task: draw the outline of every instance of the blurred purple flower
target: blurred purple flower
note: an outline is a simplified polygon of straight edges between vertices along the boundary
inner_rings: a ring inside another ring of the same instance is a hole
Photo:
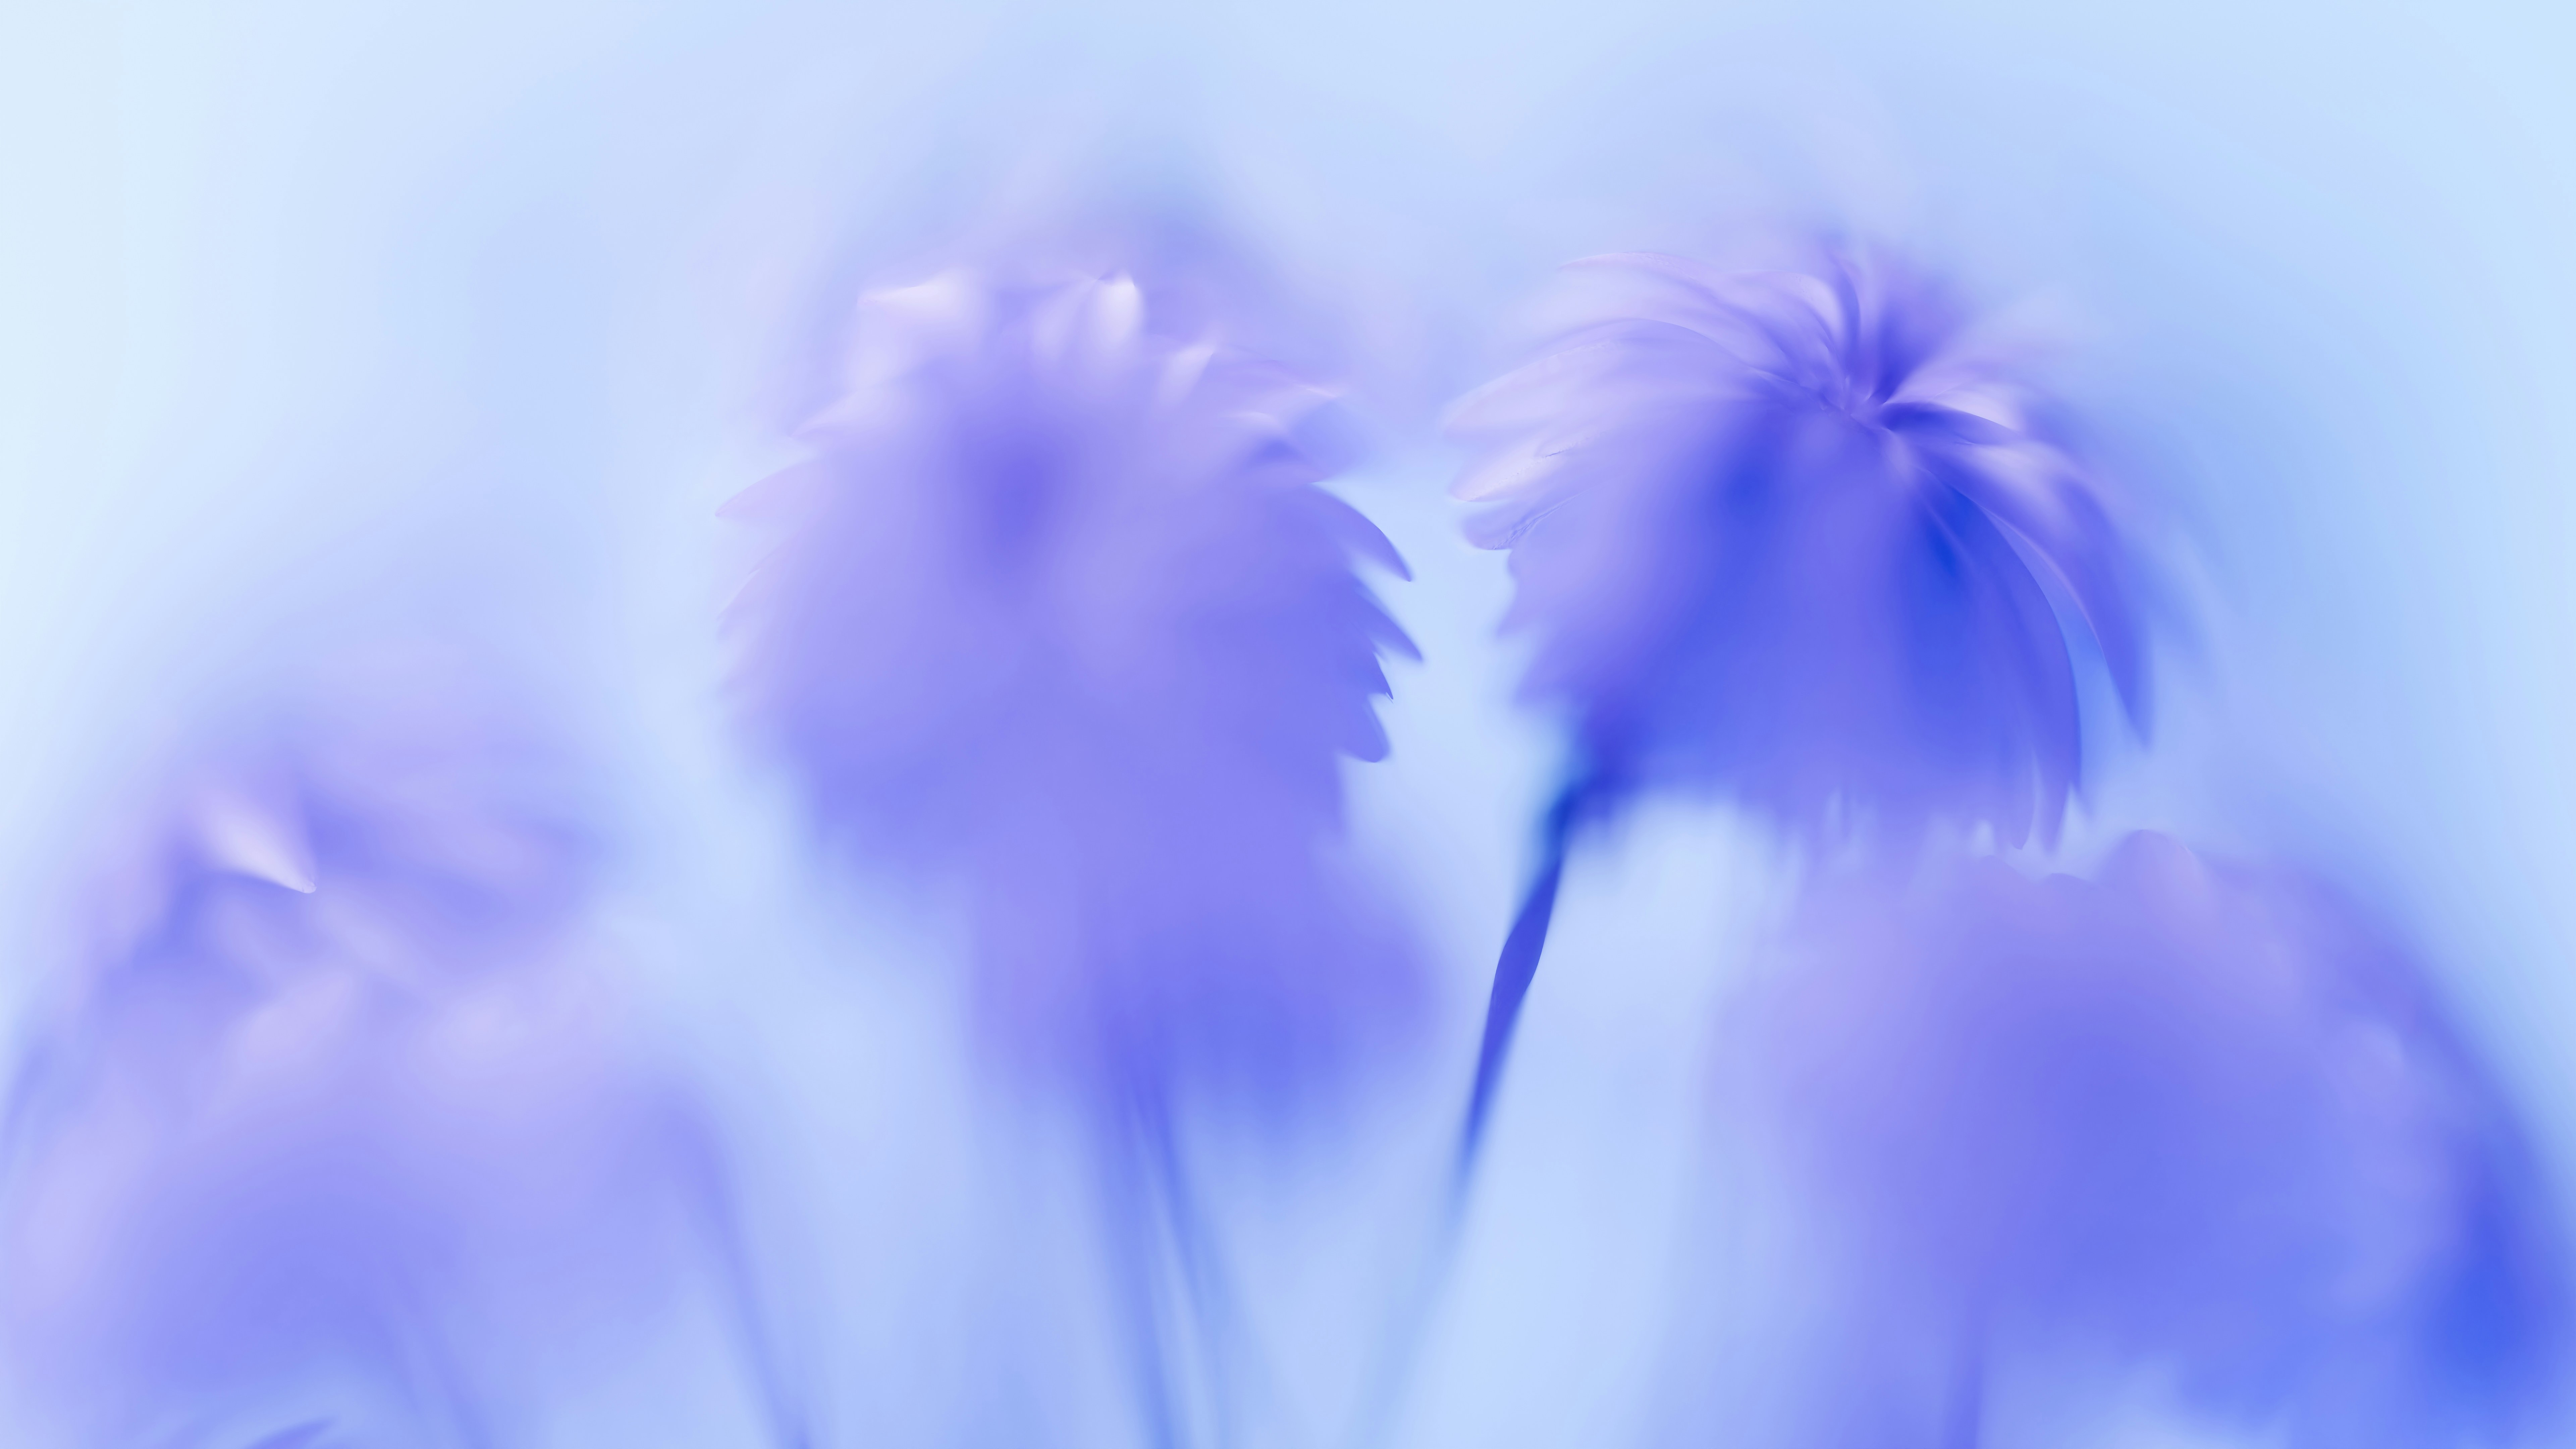
[[[2142,668],[2112,523],[2094,484],[2035,424],[2036,399],[1936,290],[1886,262],[1839,257],[1807,273],[1731,273],[1679,258],[1633,253],[1577,264],[1604,291],[1580,324],[1528,364],[1460,402],[1451,429],[1479,449],[1455,492],[1490,506],[1469,525],[1474,542],[1509,550],[1518,592],[1506,625],[1536,638],[1525,694],[1572,711],[1577,765],[1544,829],[1543,865],[1505,948],[1469,1123],[1471,1148],[1539,954],[1570,834],[1636,789],[1661,785],[1717,789],[1808,839],[1876,832],[1901,843],[1939,821],[2021,845],[2034,831],[2053,841],[2078,769],[2077,685],[2052,593],[2068,604],[2134,709]]]
[[[1867,1329],[1838,1337],[1814,1406],[1817,1443],[1973,1445],[1987,1385],[2018,1349],[2164,1372],[2189,1411],[2282,1435],[2264,1442],[2349,1449],[2498,1442],[2538,1404],[2564,1349],[2564,1256],[2526,1148],[2499,1092],[2438,1012],[2412,962],[2338,897],[2301,877],[2206,863],[2161,835],[2128,839],[2096,880],[2030,879],[1988,860],[1904,896],[1852,886],[1811,899],[1778,976],[1740,1021],[1739,1059],[1795,1177],[1814,1193],[1826,1234],[1854,1254]],[[1948,1360],[1960,1367],[1932,1404],[1874,1391],[1905,1378],[1899,1365]]]
[[[1452,428],[1481,448],[1456,493],[1491,505],[1469,528],[1476,543],[1510,550],[1518,591],[1509,624],[1537,637],[1526,692],[1572,709],[1587,765],[1613,790],[1663,782],[1717,787],[1807,835],[1871,820],[1900,829],[1939,819],[1992,826],[2006,844],[2053,835],[2077,770],[2076,696],[2069,651],[2048,596],[2058,590],[2098,641],[2119,689],[2136,700],[2141,670],[2112,527],[2094,484],[2033,422],[2035,398],[1932,287],[1884,262],[1837,259],[1816,273],[1728,273],[1679,258],[1627,254],[1578,264],[1611,292],[1590,319],[1531,363],[1461,402]]]
[[[0,1215],[0,1325],[29,1400],[79,1444],[475,1444],[516,1411],[536,1360],[628,1318],[697,1265],[730,1305],[766,1391],[773,1388],[706,1123],[635,1048],[623,1008],[580,937],[594,851],[561,787],[565,771],[502,704],[402,657],[397,679],[346,691],[185,775],[143,810],[97,886],[90,956],[56,988],[10,1099],[6,1213]]]
[[[975,912],[986,1014],[1015,1060],[1115,1091],[1158,1092],[1182,1075],[1275,1092],[1347,1047],[1355,1031],[1401,1004],[1408,981],[1322,854],[1339,812],[1339,756],[1381,757],[1379,649],[1410,647],[1353,571],[1358,558],[1403,570],[1378,530],[1316,483],[1329,472],[1301,431],[1325,394],[1259,361],[1157,335],[1132,282],[1083,278],[1018,284],[957,272],[863,301],[841,398],[805,431],[815,458],[747,492],[729,511],[782,521],[787,536],[732,610],[743,648],[737,682],[755,724],[803,776],[820,816],[864,851],[962,881]]]
[[[1341,756],[1378,759],[1387,747],[1372,701],[1387,691],[1378,651],[1411,648],[1354,571],[1361,558],[1403,573],[1393,549],[1361,515],[1316,485],[1329,473],[1308,424],[1326,395],[1269,364],[1159,334],[1134,283],[1084,277],[1014,282],[958,271],[863,301],[839,400],[805,431],[816,456],[738,499],[734,511],[776,517],[789,531],[732,612],[744,644],[737,682],[755,724],[803,778],[819,815],[858,851],[962,886],[974,926],[982,1016],[1011,1065],[1070,1091],[1099,1134],[1115,1280],[1123,1291],[1146,1442],[1184,1443],[1192,1398],[1172,1380],[1185,1362],[1202,1365],[1222,1421],[1235,1321],[1176,1141],[1174,1102],[1183,1090],[1275,1106],[1405,1012],[1413,987],[1404,962],[1327,853],[1339,821]],[[1173,1303],[1184,1303],[1199,1351],[1175,1351]]]

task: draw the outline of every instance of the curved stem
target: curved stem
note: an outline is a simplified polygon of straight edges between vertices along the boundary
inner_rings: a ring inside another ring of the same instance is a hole
[[[1428,1227],[1429,1239],[1412,1282],[1402,1291],[1390,1331],[1389,1346],[1361,1397],[1350,1441],[1368,1449],[1387,1435],[1457,1249],[1471,1179],[1520,1014],[1543,953],[1575,825],[1599,795],[1599,775],[1580,772],[1558,792],[1541,822],[1539,865],[1521,901],[1499,957],[1484,1025],[1476,1071],[1461,1126],[1453,1167]]]
[[[1143,1119],[1153,1115],[1153,1107],[1122,1090],[1106,1108],[1098,1169],[1102,1172],[1104,1225],[1111,1255],[1113,1284],[1124,1325],[1141,1439],[1147,1449],[1183,1449],[1183,1415],[1170,1361],[1170,1327],[1163,1292],[1152,1174],[1146,1170],[1139,1142]]]
[[[1183,1161],[1169,1104],[1159,1084],[1128,1084],[1114,1110],[1107,1144],[1110,1224],[1147,1442],[1159,1449],[1178,1449],[1201,1440],[1222,1449],[1240,1437],[1236,1417],[1243,1334],[1218,1248]]]
[[[1475,1076],[1460,1135],[1456,1173],[1461,1187],[1472,1172],[1520,1015],[1544,950],[1575,824],[1593,793],[1590,777],[1578,777],[1562,789],[1542,822],[1540,866],[1525,893],[1499,957],[1488,1006]]]

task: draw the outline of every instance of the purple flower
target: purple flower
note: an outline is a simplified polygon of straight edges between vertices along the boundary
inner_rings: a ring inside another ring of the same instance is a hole
[[[0,1213],[0,1327],[36,1407],[78,1443],[474,1443],[525,1404],[530,1367],[567,1342],[592,1341],[699,1261],[738,1290],[722,1184],[702,1119],[634,1050],[628,1021],[580,932],[594,850],[561,786],[565,771],[497,699],[422,678],[410,656],[393,661],[404,684],[342,692],[280,726],[255,730],[181,777],[142,810],[98,883],[92,951],[57,987],[11,1095],[6,1213]]]
[[[1607,290],[1588,320],[1529,364],[1462,401],[1451,427],[1481,449],[1455,491],[1491,505],[1470,524],[1475,542],[1509,550],[1518,591],[1506,626],[1536,636],[1524,694],[1568,709],[1576,731],[1575,767],[1543,825],[1542,862],[1502,949],[1463,1137],[1462,1161],[1472,1159],[1545,940],[1566,852],[1576,830],[1644,786],[1713,787],[1807,838],[1878,835],[1903,844],[1938,821],[2021,845],[2034,830],[2053,842],[2078,768],[2076,677],[2052,593],[2079,619],[2134,708],[2142,674],[2111,521],[2092,483],[2035,425],[2036,401],[1935,290],[1886,263],[1839,258],[1809,273],[1728,273],[1682,259],[1635,253],[1578,264]]]
[[[743,647],[736,681],[754,724],[800,775],[820,816],[862,852],[962,883],[973,908],[987,1019],[1015,1061],[1105,1088],[1156,1092],[1183,1075],[1269,1093],[1347,1048],[1356,1030],[1400,1004],[1406,981],[1322,853],[1338,822],[1340,757],[1379,758],[1380,648],[1410,649],[1353,570],[1360,558],[1403,569],[1379,532],[1316,483],[1327,473],[1300,431],[1325,394],[1257,360],[1156,335],[1133,283],[1080,277],[1021,283],[955,272],[862,302],[840,398],[805,431],[814,458],[744,494],[731,511],[779,519],[786,537],[731,613]]]
[[[1867,1289],[1814,1405],[1815,1443],[1931,1444],[1972,1444],[1981,1396],[2019,1351],[2165,1373],[2188,1410],[2229,1423],[2272,1426],[2283,1445],[2353,1449],[2492,1441],[2535,1405],[2563,1347],[2563,1256],[2515,1122],[2479,1064],[2441,1018],[2412,962],[2337,896],[2298,876],[2207,863],[2161,835],[2128,839],[2096,880],[2027,878],[1994,861],[1965,865],[1909,896],[1854,887],[1812,898],[1777,977],[1748,1010],[1738,1048],[1786,1161]],[[1951,1361],[1961,1370],[1932,1403],[1894,1401],[1870,1387],[1903,1380],[1896,1364]]]
[[[2111,525],[2094,484],[2034,423],[2037,400],[1932,287],[1884,262],[1838,258],[1808,273],[1729,273],[1679,258],[1633,254],[1578,264],[1605,292],[1584,325],[1457,407],[1452,428],[1481,450],[1455,491],[1490,505],[1469,528],[1476,543],[1509,550],[1518,593],[1508,624],[1536,639],[1526,694],[1570,710],[1595,792],[1666,783],[1716,788],[1807,836],[1873,821],[1901,835],[1934,820],[1991,825],[2005,843],[2054,834],[2077,771],[2076,685],[2051,592],[2064,598],[2098,642],[2121,691],[2136,699],[2140,668]]]
[[[976,978],[989,1038],[1012,1066],[1069,1092],[1098,1134],[1113,1280],[1121,1291],[1145,1443],[1185,1443],[1190,1394],[1173,1380],[1195,1362],[1222,1419],[1237,1324],[1176,1140],[1175,1101],[1185,1093],[1267,1108],[1283,1102],[1408,1007],[1412,980],[1328,855],[1339,822],[1341,758],[1382,756],[1380,649],[1410,647],[1354,572],[1361,558],[1403,572],[1384,537],[1329,492],[1308,424],[1325,395],[1270,364],[1159,334],[1134,283],[1077,276],[1009,280],[960,271],[863,300],[839,399],[805,431],[814,458],[738,499],[735,511],[776,517],[787,533],[731,614],[743,647],[736,682],[754,724],[801,778],[821,819],[859,853],[961,889],[975,930]]]

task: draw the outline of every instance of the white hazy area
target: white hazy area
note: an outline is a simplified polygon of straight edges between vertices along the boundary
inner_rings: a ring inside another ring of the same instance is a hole
[[[1726,251],[1768,228],[1822,226],[1897,242],[2058,335],[2057,378],[2157,523],[2166,618],[2152,748],[2101,730],[2068,859],[2136,825],[2325,870],[2408,933],[2527,1111],[2555,1172],[2576,1183],[2576,221],[2576,25],[2558,5],[1692,3],[800,3],[14,3],[0,14],[0,998],[22,1012],[49,978],[87,830],[172,752],[318,655],[380,637],[461,637],[503,659],[590,760],[615,848],[603,912],[668,1038],[734,1124],[750,1215],[826,1445],[1133,1443],[1076,1138],[981,1069],[936,921],[832,881],[784,792],[727,728],[716,617],[752,548],[716,507],[783,461],[846,302],[862,287],[918,280],[956,238],[1169,213],[1251,255],[1279,287],[1279,345],[1347,389],[1368,454],[1339,488],[1394,538],[1417,578],[1378,581],[1427,661],[1395,667],[1389,762],[1352,768],[1354,848],[1400,890],[1440,989],[1417,1059],[1364,1080],[1284,1141],[1208,1132],[1209,1198],[1260,1356],[1241,1443],[1342,1449],[1421,1242],[1493,961],[1556,762],[1550,723],[1515,707],[1502,561],[1458,542],[1439,407],[1513,358],[1556,264],[1602,250]],[[1714,1161],[1703,1108],[1715,1014],[1786,887],[1767,845],[1716,809],[1659,804],[1575,864],[1463,1238],[1383,1442],[1417,1449],[1727,1442],[1705,1401],[1708,1302],[1796,1294],[1718,1239],[1760,1231],[1758,1196]],[[540,1443],[709,1449],[761,1443],[739,1376],[680,1323],[649,1357],[569,1386]],[[2105,1449],[2232,1445],[2162,1413],[2148,1384],[2083,1431]]]

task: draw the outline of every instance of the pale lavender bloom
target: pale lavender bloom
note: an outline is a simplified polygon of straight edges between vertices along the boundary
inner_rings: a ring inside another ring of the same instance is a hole
[[[1499,961],[1464,1141],[1472,1156],[1544,938],[1571,835],[1641,787],[1713,788],[1807,838],[1913,840],[1936,822],[2018,843],[2055,837],[2078,769],[2077,679],[2053,595],[2096,644],[2118,690],[2136,707],[2142,668],[2111,517],[2094,482],[2038,425],[2039,400],[1934,288],[1886,262],[1835,256],[1810,273],[1731,273],[1680,258],[1641,254],[1595,258],[1576,269],[1604,290],[1585,323],[1454,410],[1452,430],[1479,449],[1455,492],[1488,505],[1469,526],[1476,543],[1509,550],[1517,593],[1506,625],[1536,641],[1524,695],[1566,708],[1575,728],[1574,768],[1543,826],[1542,863]]]
[[[1144,1438],[1168,1446],[1191,1438],[1184,1364],[1199,1364],[1223,1435],[1236,1322],[1175,1136],[1179,1098],[1276,1109],[1407,1012],[1413,988],[1403,960],[1330,862],[1343,758],[1382,756],[1380,648],[1410,649],[1354,570],[1363,558],[1402,573],[1390,544],[1356,512],[1317,485],[1328,473],[1305,428],[1325,394],[1261,361],[1161,334],[1136,284],[1081,276],[1010,280],[957,271],[862,302],[839,399],[805,431],[815,457],[739,499],[736,510],[778,517],[788,532],[732,613],[744,647],[736,681],[755,724],[801,776],[819,816],[862,855],[962,889],[975,932],[976,984],[989,1040],[1013,1069],[1068,1094],[1098,1133],[1114,1279],[1123,1292]]]
[[[1518,592],[1508,624],[1536,640],[1526,693],[1570,708],[1596,792],[1665,783],[1716,788],[1804,834],[1874,822],[1902,832],[1934,820],[1991,827],[2007,844],[2053,834],[2077,774],[2076,686],[2052,591],[2098,642],[2119,689],[2136,699],[2140,666],[2111,523],[2095,483],[2036,423],[2037,398],[1937,290],[1886,262],[1840,257],[1808,273],[1730,273],[1680,258],[1638,254],[1577,264],[1606,293],[1584,324],[1458,406],[1452,428],[1480,449],[1457,494],[1489,504],[1469,529],[1478,544],[1509,549]]]
[[[1850,1258],[1855,1324],[1828,1347],[1798,1443],[1955,1448],[1977,1443],[1989,1388],[2012,1383],[2017,1355],[2154,1372],[2191,1414],[2272,1434],[2263,1443],[2359,1449],[2498,1442],[2527,1427],[2564,1350],[2564,1256],[2519,1129],[2493,1083],[2438,1010],[2413,962],[2342,899],[2301,876],[2208,863],[2160,835],[2130,837],[2096,879],[2026,877],[1995,861],[1962,865],[1906,894],[1881,886],[1824,892],[1809,902],[1775,980],[1747,1010],[1734,1050],[1823,1238]],[[1925,1363],[1955,1365],[1946,1382],[1907,1376]]]
[[[13,1374],[68,1444],[157,1446],[479,1444],[531,1401],[536,1365],[577,1344],[601,1345],[692,1273],[730,1300],[755,1375],[768,1375],[711,1138],[673,1079],[643,1058],[628,1012],[581,930],[596,849],[563,791],[563,766],[502,705],[405,655],[400,679],[341,693],[276,727],[245,730],[136,811],[97,888],[89,954],[57,982],[10,1099],[5,1216],[0,1214],[0,1314]]]
[[[1325,394],[1257,360],[1158,334],[1135,284],[1082,277],[1017,282],[955,272],[863,301],[839,399],[804,432],[815,457],[738,499],[734,511],[779,519],[788,532],[731,615],[744,647],[736,681],[756,725],[801,775],[821,816],[866,853],[964,883],[978,933],[981,995],[994,1037],[1016,1063],[1097,1089],[1155,1094],[1183,1076],[1268,1094],[1290,1087],[1403,1004],[1408,980],[1321,854],[1338,822],[1340,757],[1379,758],[1386,746],[1372,700],[1386,691],[1378,650],[1410,648],[1353,570],[1361,558],[1403,570],[1378,530],[1317,484],[1327,473],[1300,431]]]

